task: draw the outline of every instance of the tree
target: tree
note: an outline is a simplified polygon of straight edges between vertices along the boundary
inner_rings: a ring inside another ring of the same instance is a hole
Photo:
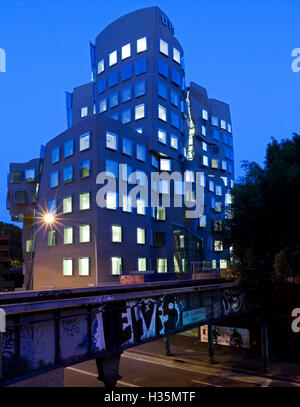
[[[4,223],[5,222],[0,222],[0,227],[2,227],[7,230],[7,232],[10,236],[10,262],[11,268],[18,268],[22,267],[23,260],[22,247],[22,230],[18,227],[12,224]]]
[[[264,290],[268,286],[273,283],[285,280],[287,273],[294,275],[300,271],[300,215],[299,211],[300,205],[300,135],[294,134],[292,139],[279,142],[274,140],[267,146],[265,164],[264,169],[254,162],[243,162],[244,176],[232,189],[232,196],[233,200],[226,226],[225,243],[233,248],[233,256],[235,260],[234,270],[241,281],[254,284]]]

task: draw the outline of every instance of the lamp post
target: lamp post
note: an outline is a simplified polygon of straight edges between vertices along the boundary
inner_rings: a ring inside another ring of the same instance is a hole
[[[97,249],[97,236],[95,232],[94,233],[94,244],[95,264],[96,282],[96,286],[100,285],[99,284],[98,266]],[[47,213],[43,216],[43,220],[45,224],[50,225],[54,225],[56,220],[54,215],[51,213]],[[73,224],[76,224],[80,226],[83,226],[86,225],[77,221],[72,221]]]

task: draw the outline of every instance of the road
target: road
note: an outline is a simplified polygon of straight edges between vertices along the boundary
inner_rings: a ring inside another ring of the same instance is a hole
[[[269,387],[300,387],[300,383],[279,380],[252,374],[232,372],[229,370],[223,370],[214,366],[210,367],[201,365],[188,363],[181,360],[168,359],[158,355],[147,355],[132,351],[125,351],[121,357],[120,370],[120,374],[122,378],[118,383],[117,387],[159,387],[163,386],[170,387]],[[88,361],[65,369],[65,387],[103,387],[103,383],[97,380],[97,370],[95,361]]]

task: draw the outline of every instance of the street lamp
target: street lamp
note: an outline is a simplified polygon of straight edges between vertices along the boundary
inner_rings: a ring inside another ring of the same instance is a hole
[[[96,286],[100,285],[99,284],[98,268],[97,249],[97,240],[96,233],[94,233],[94,241],[95,259],[95,263],[96,281]],[[50,213],[45,213],[43,217],[43,222],[48,225],[54,225],[56,220],[54,215]],[[85,225],[76,221],[72,221],[72,223],[78,224],[78,225],[82,226]]]

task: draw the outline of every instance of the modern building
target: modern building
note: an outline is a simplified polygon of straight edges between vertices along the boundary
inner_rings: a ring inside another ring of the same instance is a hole
[[[123,16],[104,29],[90,46],[92,78],[90,82],[66,93],[67,130],[42,147],[40,158],[24,164],[11,164],[8,185],[8,206],[13,220],[23,222],[24,240],[24,255],[26,267],[26,286],[33,289],[76,287],[119,281],[119,275],[152,270],[159,275],[225,268],[229,266],[229,252],[225,250],[219,237],[225,215],[226,206],[230,205],[230,191],[234,177],[230,108],[227,104],[208,97],[205,89],[193,83],[186,87],[185,78],[184,50],[174,35],[174,26],[159,7],[148,7]],[[152,175],[159,172],[180,177],[170,184],[167,179],[160,179],[157,184],[150,182]],[[187,207],[202,208],[191,218],[187,216]],[[185,198],[187,205],[175,205],[177,197]],[[134,188],[139,188],[136,204],[132,198]],[[151,193],[160,199],[158,203],[150,202]],[[102,186],[107,183],[105,194]]]

